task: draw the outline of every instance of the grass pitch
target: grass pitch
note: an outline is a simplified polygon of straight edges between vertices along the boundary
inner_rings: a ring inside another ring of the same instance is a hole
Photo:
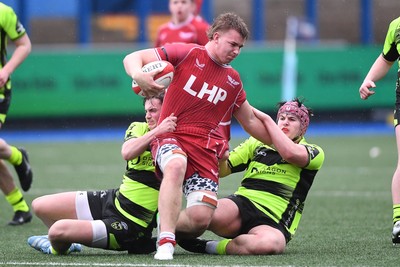
[[[30,224],[16,227],[6,226],[13,214],[11,209],[5,201],[0,201],[0,266],[7,266],[206,266],[398,266],[400,247],[393,247],[391,242],[392,214],[391,191],[390,193],[391,180],[397,161],[396,147],[394,136],[370,136],[330,137],[308,137],[308,142],[318,144],[324,149],[326,158],[324,165],[317,175],[307,200],[302,220],[296,235],[283,255],[267,256],[219,256],[192,254],[177,247],[174,261],[161,262],[153,260],[153,255],[132,256],[124,252],[114,252],[84,247],[84,252],[66,256],[43,255],[29,247],[26,242],[30,235],[46,234],[46,227],[35,217]],[[37,196],[65,191],[115,188],[119,186],[125,167],[125,163],[120,155],[121,141],[85,142],[66,142],[18,143],[14,145],[23,146],[28,150],[34,172],[34,182],[30,191],[24,194],[29,203]],[[242,177],[239,173],[221,180],[220,197],[233,193]],[[209,238],[218,238],[208,232],[204,237]],[[232,145],[238,144],[241,140],[233,140]],[[370,157],[370,149],[375,150]]]

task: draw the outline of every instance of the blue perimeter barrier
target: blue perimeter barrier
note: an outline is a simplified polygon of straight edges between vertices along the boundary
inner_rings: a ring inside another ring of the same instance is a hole
[[[125,134],[126,128],[94,128],[90,129],[75,129],[35,130],[0,130],[0,137],[5,139],[8,143],[23,142],[87,142],[110,141],[116,141],[120,140],[122,143]],[[309,137],[315,136],[319,137],[324,136],[355,136],[359,135],[363,136],[368,135],[394,135],[394,130],[393,126],[383,122],[371,123],[366,123],[315,123],[309,126],[306,136]],[[238,125],[232,125],[231,130],[232,138],[239,138],[244,139],[250,136]]]

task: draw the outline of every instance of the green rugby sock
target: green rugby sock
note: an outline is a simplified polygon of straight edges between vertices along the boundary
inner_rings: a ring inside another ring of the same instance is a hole
[[[218,243],[216,247],[217,254],[220,255],[226,255],[226,248],[228,244],[231,240],[232,239],[224,239],[219,242]]]
[[[17,147],[11,146],[10,145],[11,151],[11,155],[9,159],[8,160],[11,164],[15,166],[19,166],[22,162],[22,155],[21,151],[16,148]]]
[[[25,211],[23,212],[29,211],[29,207],[24,199],[22,194],[20,190],[17,188],[15,188],[11,193],[6,196],[5,197],[7,201],[13,208],[14,212],[19,210],[20,211]]]
[[[400,204],[394,204],[393,207],[393,224],[400,220]]]

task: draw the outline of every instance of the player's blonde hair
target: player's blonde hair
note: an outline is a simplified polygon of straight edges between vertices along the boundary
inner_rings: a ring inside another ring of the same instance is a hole
[[[246,24],[242,18],[236,14],[231,12],[227,12],[227,13],[220,14],[217,18],[215,18],[213,23],[210,27],[207,34],[207,35],[210,41],[211,39],[212,41],[214,33],[219,32],[225,32],[232,29],[237,31],[241,36],[244,40],[247,40],[250,34],[248,28]]]

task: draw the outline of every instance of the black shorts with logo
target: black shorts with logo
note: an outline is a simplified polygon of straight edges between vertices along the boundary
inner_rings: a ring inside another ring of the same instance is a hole
[[[153,252],[155,249],[155,242],[151,239],[152,231],[155,226],[155,222],[151,224],[147,229],[129,220],[118,211],[114,203],[118,189],[108,189],[110,190],[92,191],[87,191],[88,200],[93,219],[103,221],[106,226],[108,237],[108,249],[115,250],[127,250],[131,253],[135,253],[140,254]]]
[[[239,195],[232,194],[226,197],[234,202],[238,206],[242,223],[241,229],[240,230],[240,234],[247,234],[253,228],[260,225],[267,225],[277,229],[282,232],[285,238],[287,243],[290,241],[291,237],[290,233],[282,226],[277,223],[272,219],[268,216],[255,207],[253,203],[247,198]]]

